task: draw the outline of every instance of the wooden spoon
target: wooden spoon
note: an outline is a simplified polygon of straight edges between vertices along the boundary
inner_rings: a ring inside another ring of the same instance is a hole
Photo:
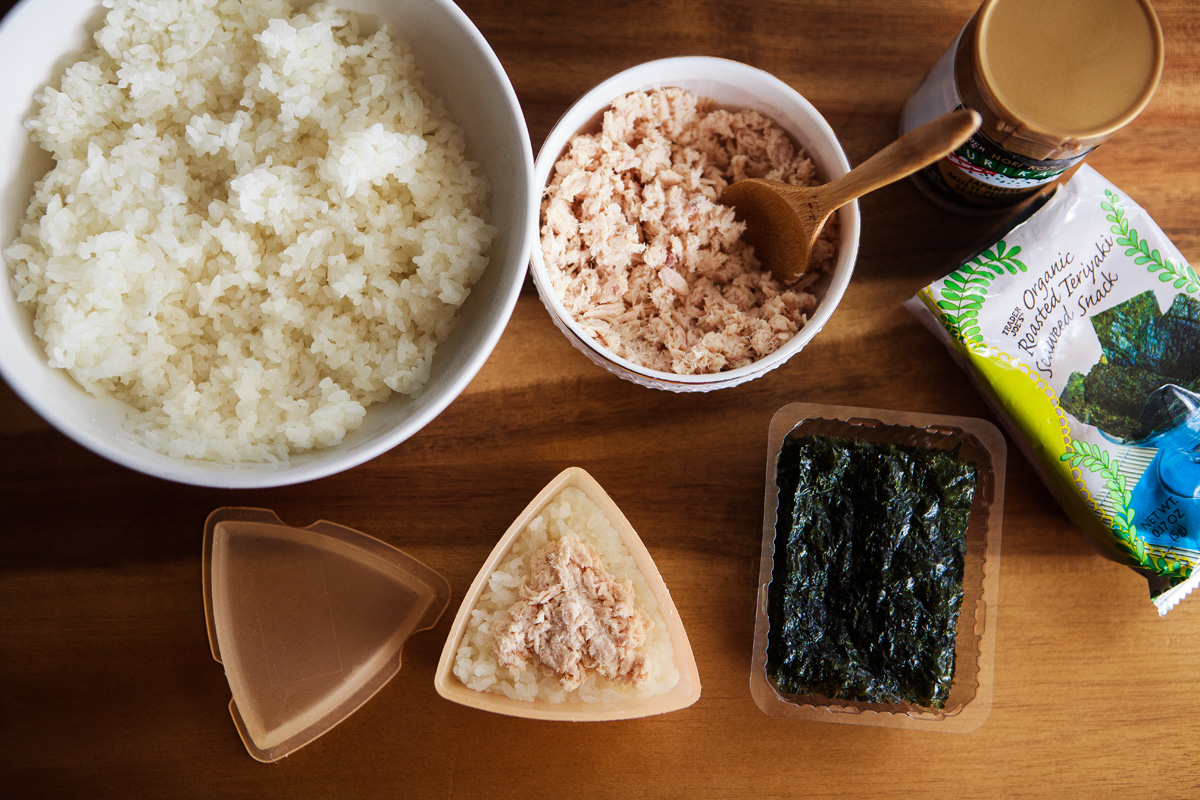
[[[967,140],[979,127],[982,117],[971,109],[962,109],[941,116],[901,137],[849,172],[824,185],[807,187],[760,179],[744,179],[735,182],[725,190],[720,202],[734,207],[737,217],[746,221],[746,240],[753,245],[760,260],[781,282],[791,283],[807,270],[813,248],[826,221],[833,212],[854,199],[905,177],[950,153]]]

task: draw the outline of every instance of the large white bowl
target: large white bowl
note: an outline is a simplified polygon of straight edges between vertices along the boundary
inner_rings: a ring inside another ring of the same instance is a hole
[[[30,312],[17,305],[10,287],[11,271],[0,257],[3,274],[0,303],[0,374],[13,390],[55,427],[89,449],[129,468],[171,480],[205,486],[244,488],[292,484],[339,472],[377,456],[413,435],[444,409],[478,372],[500,337],[518,297],[536,230],[537,205],[531,146],[520,105],[503,68],[481,34],[451,0],[338,0],[337,5],[363,14],[365,27],[381,22],[408,42],[431,90],[443,99],[450,114],[465,130],[469,156],[479,163],[491,186],[491,222],[499,231],[491,247],[489,266],[459,313],[454,333],[438,347],[429,383],[413,398],[395,395],[387,402],[370,407],[362,426],[335,447],[297,455],[284,462],[225,464],[175,459],[148,449],[121,427],[127,410],[120,401],[88,395],[62,370],[51,369],[33,333]],[[38,88],[54,81],[89,46],[91,33],[103,22],[100,0],[23,0],[0,23],[0,193],[0,250],[15,238],[36,180],[52,166],[49,157],[30,142],[22,123],[33,113],[32,97]]]
[[[542,191],[549,181],[555,164],[576,132],[598,130],[598,119],[613,100],[627,93],[661,87],[679,87],[715,101],[720,107],[753,109],[771,117],[805,149],[824,183],[849,171],[849,164],[833,130],[815,108],[789,85],[762,70],[731,60],[696,56],[668,58],[641,64],[607,79],[580,98],[561,118],[543,144],[535,163],[535,183]],[[777,351],[748,365],[714,374],[680,375],[646,368],[613,353],[587,334],[566,309],[550,281],[540,246],[534,246],[531,257],[533,277],[541,298],[553,320],[570,342],[593,362],[620,377],[646,387],[678,392],[708,391],[735,386],[768,373],[799,352],[824,326],[840,301],[849,283],[857,255],[861,227],[857,201],[838,210],[839,229],[838,256],[831,273],[820,280],[812,290],[819,298],[818,307],[805,326]]]

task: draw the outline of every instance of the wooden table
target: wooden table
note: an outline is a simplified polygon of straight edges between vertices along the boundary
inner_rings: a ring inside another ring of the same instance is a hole
[[[1098,556],[1073,528],[1010,441],[1004,520],[994,710],[980,731],[958,735],[775,720],[754,706],[748,687],[768,420],[792,400],[995,418],[965,376],[900,303],[983,241],[988,226],[939,212],[904,183],[862,200],[863,238],[855,279],[827,329],[788,365],[749,385],[709,395],[660,394],[614,378],[577,353],[551,323],[529,284],[490,361],[459,399],[416,437],[360,468],[307,485],[240,493],[173,485],[110,464],[55,432],[0,386],[0,683],[0,797],[791,797],[1199,797],[1200,788],[1200,599],[1159,620],[1139,576]],[[588,469],[618,502],[650,548],[684,618],[701,672],[704,694],[693,707],[664,717],[605,724],[536,723],[480,713],[443,701],[433,692],[433,671],[454,610],[495,539],[545,482],[570,464]],[[269,506],[294,525],[329,518],[401,547],[448,577],[455,600],[437,627],[410,640],[399,676],[343,725],[276,766],[248,757],[228,715],[229,687],[207,644],[200,583],[201,531],[207,513],[223,505]],[[976,0],[722,0],[607,2],[464,0],[461,5],[495,48],[524,106],[535,150],[566,106],[598,81],[641,60],[680,54],[707,54],[747,61],[780,76],[810,99],[834,127],[855,164],[892,139],[904,100],[977,5]],[[1200,7],[1187,0],[1156,0],[1169,43],[1163,85],[1142,117],[1092,156],[1089,162],[1147,208],[1185,254],[1200,259],[1200,170],[1195,133],[1200,117]]]

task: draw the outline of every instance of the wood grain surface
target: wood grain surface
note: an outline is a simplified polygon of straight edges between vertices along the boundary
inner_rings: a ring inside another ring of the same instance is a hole
[[[985,241],[996,222],[963,219],[935,209],[906,183],[862,199],[863,235],[857,271],[844,301],[824,331],[785,367],[745,386],[708,395],[672,395],[625,383],[593,366],[557,332],[528,283],[495,353],[459,399],[414,438],[357,469],[302,486],[238,492],[185,487],[130,472],[89,453],[42,422],[3,385],[0,396],[0,797],[521,797],[879,797],[1200,797],[1200,599],[1158,619],[1139,576],[1098,556],[1070,524],[1010,441],[1003,532],[994,709],[981,730],[956,735],[777,720],[760,713],[748,693],[768,423],[777,408],[797,400],[995,418],[962,372],[900,303]],[[498,535],[548,480],[571,464],[588,469],[619,503],[655,558],[688,628],[704,690],[690,709],[662,717],[602,724],[538,723],[485,714],[440,700],[432,675],[455,607]],[[262,505],[300,526],[324,517],[393,543],[447,576],[455,596],[438,627],[411,639],[398,677],[342,725],[276,766],[249,758],[228,716],[229,687],[207,644],[201,590],[201,534],[206,514],[221,505]],[[462,0],[461,6],[496,50],[524,107],[535,152],[557,118],[578,95],[617,71],[652,58],[684,54],[722,55],[764,68],[795,87],[827,117],[855,165],[894,138],[903,101],[977,6],[976,0],[613,0],[609,2]],[[1200,259],[1200,163],[1195,150],[1200,110],[1200,7],[1189,0],[1156,0],[1168,46],[1162,86],[1145,112],[1088,161],[1145,207],[1191,260]]]

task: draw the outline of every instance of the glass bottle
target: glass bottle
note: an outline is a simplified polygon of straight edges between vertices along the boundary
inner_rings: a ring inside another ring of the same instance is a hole
[[[965,213],[991,213],[1017,205],[1055,181],[1102,142],[1133,120],[1149,101],[1160,79],[1163,62],[1163,34],[1157,17],[1148,0],[986,0],[908,100],[901,117],[901,132],[906,132],[943,113],[962,107],[973,108],[984,117],[980,130],[957,151],[912,176],[920,189],[940,205]]]

